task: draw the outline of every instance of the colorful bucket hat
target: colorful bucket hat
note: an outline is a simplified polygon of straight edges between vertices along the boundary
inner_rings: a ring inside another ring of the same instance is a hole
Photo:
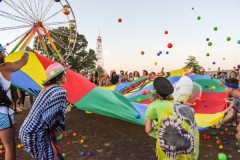
[[[65,68],[59,63],[54,63],[50,65],[49,65],[46,70],[47,78],[43,83],[43,85],[44,85],[49,81],[66,70],[70,68],[71,67],[67,67]]]

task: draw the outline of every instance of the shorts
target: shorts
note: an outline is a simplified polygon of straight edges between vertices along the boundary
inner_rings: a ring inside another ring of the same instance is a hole
[[[8,114],[0,113],[0,130],[4,130],[5,129],[10,128],[10,123]],[[14,123],[14,119],[13,115],[14,114],[10,115],[10,117],[13,125]]]

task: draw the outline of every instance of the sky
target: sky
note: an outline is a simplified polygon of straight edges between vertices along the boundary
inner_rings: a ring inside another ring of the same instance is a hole
[[[141,71],[144,70],[159,72],[163,66],[165,71],[169,71],[182,68],[189,55],[195,56],[201,65],[207,70],[217,70],[218,66],[222,69],[231,69],[240,63],[238,56],[240,52],[240,46],[237,42],[240,38],[240,23],[239,19],[240,11],[240,0],[144,0],[68,0],[76,17],[78,33],[85,35],[88,42],[88,48],[96,50],[96,40],[99,34],[99,28],[102,40],[104,67],[108,73],[113,69],[117,71],[123,70],[131,72],[135,70]],[[1,32],[1,41],[8,42],[11,37],[6,35],[7,33]],[[209,38],[213,45],[209,47],[206,38]],[[168,48],[167,43],[172,43],[174,47]],[[117,22],[119,18],[123,19],[121,23]],[[156,54],[161,51],[164,52],[159,56]],[[227,37],[231,37],[231,41],[226,40]],[[18,34],[16,30],[10,32]],[[141,55],[141,51],[144,51],[145,55]],[[163,33],[168,30],[168,35]],[[200,21],[196,18],[200,16]],[[167,50],[170,54],[165,54]],[[205,56],[208,52],[210,56]],[[218,30],[214,31],[215,26]]]

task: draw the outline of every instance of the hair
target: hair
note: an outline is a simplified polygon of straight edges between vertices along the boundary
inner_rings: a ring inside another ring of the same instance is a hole
[[[234,73],[237,78],[237,73],[235,71],[231,71],[229,74],[229,78],[230,78],[230,74],[233,73]]]
[[[229,79],[225,79],[225,82],[230,84],[234,84],[238,85],[239,83],[239,81],[235,78],[227,78]]]
[[[58,84],[59,86],[61,79],[62,81],[62,77],[64,73],[63,71],[62,73],[61,73],[47,82],[44,86],[48,86],[54,84]]]
[[[154,101],[158,99],[161,100],[173,100],[173,96],[171,95],[162,95],[156,92],[153,94],[152,95],[151,100]]]
[[[0,51],[0,64],[3,64],[5,61],[4,57],[2,56],[2,52],[3,52],[5,51]]]
[[[144,73],[145,71],[146,75],[148,75],[148,71],[147,70],[143,70]]]

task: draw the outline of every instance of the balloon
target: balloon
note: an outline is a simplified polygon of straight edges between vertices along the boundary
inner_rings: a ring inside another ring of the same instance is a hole
[[[223,153],[219,153],[218,156],[218,160],[227,160],[227,156]]]
[[[86,154],[84,152],[80,152],[80,156],[84,156]]]
[[[207,52],[206,56],[210,56],[209,52],[208,54]]]
[[[212,46],[212,42],[208,42],[208,46]]]
[[[192,7],[192,10],[194,10],[194,7]]]
[[[226,40],[229,41],[231,40],[231,37],[227,37]]]
[[[174,47],[173,46],[172,43],[168,43],[167,47],[170,48]]]
[[[199,16],[198,15],[197,20],[200,20],[202,18]]]
[[[118,22],[121,23],[122,21],[122,19],[120,18],[118,18]]]
[[[218,27],[214,27],[214,31],[217,31],[218,29]]]
[[[66,153],[62,153],[62,157],[64,158],[68,155]]]
[[[88,152],[87,155],[90,156],[93,154],[90,152]]]
[[[142,94],[143,95],[147,95],[147,91],[143,91]]]
[[[217,62],[212,62],[213,65],[217,64],[215,63]]]
[[[141,55],[144,55],[145,54],[144,51],[141,51]]]
[[[225,58],[222,59],[225,60]]]
[[[168,31],[165,31],[164,34],[168,34]]]
[[[140,103],[142,102],[142,99],[141,98],[137,98],[137,102]]]
[[[136,114],[135,117],[136,119],[140,119],[140,114]]]
[[[209,41],[209,38],[206,38],[206,41]]]
[[[238,40],[237,43],[240,44],[240,40]]]
[[[169,54],[168,50],[167,52],[166,50],[166,54]]]
[[[157,62],[154,62],[154,65],[157,65]]]
[[[162,54],[162,51],[159,51],[159,54]]]

